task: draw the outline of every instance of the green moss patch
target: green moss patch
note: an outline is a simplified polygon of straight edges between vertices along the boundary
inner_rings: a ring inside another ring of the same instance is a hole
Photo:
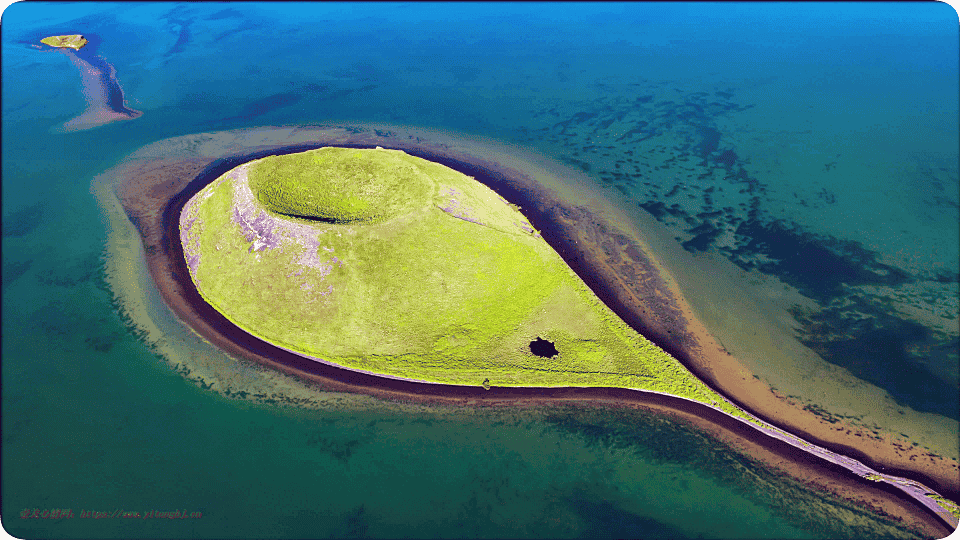
[[[67,48],[78,50],[87,44],[89,42],[81,35],[64,35],[60,36],[51,36],[41,39],[41,43],[54,47]]]
[[[624,323],[597,298],[515,207],[478,181],[446,167],[393,150],[324,149],[263,159],[237,167],[195,194],[181,213],[181,238],[193,280],[204,299],[236,325],[266,341],[301,354],[357,370],[438,383],[477,386],[605,386],[653,390],[698,400],[740,414],[675,360]],[[552,343],[557,354],[535,354],[530,345],[538,339]]]
[[[258,161],[249,172],[250,187],[260,203],[273,212],[285,215],[334,223],[381,221],[410,210],[425,202],[430,183],[424,177],[423,172],[395,154],[387,151],[368,151],[328,147],[292,155],[276,156]]]

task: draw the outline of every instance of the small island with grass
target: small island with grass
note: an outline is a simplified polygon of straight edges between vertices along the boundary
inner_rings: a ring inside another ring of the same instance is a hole
[[[85,46],[89,42],[81,35],[62,35],[60,36],[51,36],[41,39],[41,42],[52,47],[63,48],[68,48],[78,50]]]
[[[263,158],[233,168],[196,193],[184,206],[179,218],[180,238],[190,277],[205,301],[241,329],[269,343],[317,361],[380,376],[449,385],[551,387],[620,387],[664,392],[743,414],[696,378],[675,359],[631,328],[600,301],[516,208],[484,184],[447,167],[397,150],[326,147],[304,152]]]

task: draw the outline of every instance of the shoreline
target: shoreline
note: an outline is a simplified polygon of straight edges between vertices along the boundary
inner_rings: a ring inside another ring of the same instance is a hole
[[[349,132],[342,140],[294,144],[275,144],[259,150],[251,148],[226,157],[152,161],[140,166],[140,202],[151,208],[132,208],[127,205],[136,199],[136,189],[123,193],[131,181],[119,187],[126,212],[140,233],[151,274],[164,299],[178,317],[206,339],[233,355],[242,356],[291,374],[308,377],[326,389],[366,394],[387,399],[497,406],[501,405],[567,402],[650,408],[682,417],[713,433],[723,433],[736,446],[749,445],[751,455],[768,453],[782,467],[815,468],[819,476],[829,478],[822,485],[843,485],[863,503],[868,494],[886,494],[885,500],[915,517],[917,503],[897,488],[865,481],[834,463],[811,461],[813,456],[707,406],[665,396],[654,397],[625,389],[591,388],[508,388],[452,387],[395,380],[333,368],[268,345],[235,328],[201,299],[191,282],[180,247],[178,227],[179,208],[205,183],[239,164],[263,155],[300,151],[320,146],[391,147],[443,164],[473,176],[522,208],[544,237],[595,293],[629,324],[676,357],[697,376],[740,407],[773,424],[821,445],[817,438],[756,413],[699,371],[696,352],[705,346],[689,328],[689,315],[652,260],[644,257],[643,245],[626,251],[642,259],[633,264],[656,278],[643,283],[645,293],[657,301],[630,307],[616,288],[617,280],[606,280],[578,241],[576,228],[568,223],[593,219],[584,208],[566,207],[525,175],[493,162],[474,161],[441,147],[430,148],[418,141],[371,134],[360,136]],[[917,478],[953,499],[955,494],[912,468],[900,476]],[[843,455],[851,455],[876,468],[865,454],[852,447],[821,444]],[[173,178],[164,177],[172,168],[177,170]],[[891,468],[882,468],[883,474],[896,474]],[[633,314],[633,322],[621,313]],[[922,515],[932,517],[928,509]]]

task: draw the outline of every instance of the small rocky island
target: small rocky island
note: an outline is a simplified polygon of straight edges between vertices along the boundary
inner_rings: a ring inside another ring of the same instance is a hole
[[[78,50],[85,46],[89,42],[81,35],[63,35],[59,36],[52,36],[41,39],[41,42],[52,47],[67,48]]]
[[[204,300],[238,327],[264,341],[315,360],[376,375],[445,384],[480,386],[608,386],[656,390],[734,409],[686,370],[679,362],[629,327],[599,300],[540,235],[519,210],[483,184],[448,167],[395,150],[326,147],[299,153],[267,157],[235,167],[199,191],[184,205],[179,221],[181,244],[192,281]]]

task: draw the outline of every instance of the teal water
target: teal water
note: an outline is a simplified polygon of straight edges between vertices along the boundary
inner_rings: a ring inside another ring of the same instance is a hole
[[[189,383],[154,355],[122,321],[100,276],[105,227],[89,181],[144,144],[179,135],[252,126],[354,121],[396,123],[466,132],[536,149],[582,168],[615,196],[634,202],[677,231],[678,243],[777,276],[825,308],[809,318],[835,326],[849,341],[809,331],[803,336],[827,358],[889,391],[902,405],[956,419],[957,153],[956,29],[945,6],[873,6],[870,17],[850,6],[728,5],[718,13],[690,4],[515,5],[59,3],[55,6],[15,4],[2,14],[3,144],[2,521],[13,536],[46,538],[548,537],[854,538],[906,534],[894,525],[783,478],[689,427],[637,412],[565,408],[510,411],[400,407],[366,402],[314,411],[227,399]],[[55,128],[84,110],[79,74],[64,55],[30,47],[39,36],[76,32],[99,37],[98,54],[113,65],[130,107],[144,116],[88,131],[56,134]],[[113,510],[201,512],[196,520],[79,518],[80,510]],[[789,254],[769,250],[771,242],[821,257],[827,271],[812,272]],[[20,519],[21,510],[69,508],[79,517],[58,520]],[[856,355],[866,343],[882,354]]]

